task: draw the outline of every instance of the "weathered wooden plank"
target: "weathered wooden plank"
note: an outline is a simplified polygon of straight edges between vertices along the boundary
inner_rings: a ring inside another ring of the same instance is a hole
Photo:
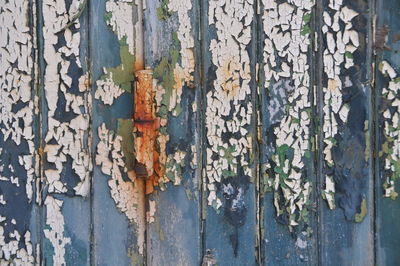
[[[255,121],[254,102],[256,89],[255,68],[255,1],[217,1],[201,1],[202,34],[202,68],[204,103],[204,167],[203,185],[204,189],[204,241],[205,255],[203,263],[210,263],[214,262],[219,265],[255,265],[257,250],[256,246],[258,230],[256,224],[256,194],[255,190],[257,181],[255,163],[258,157],[255,145]]]
[[[198,155],[201,150],[199,144],[200,124],[198,118],[201,88],[198,84],[195,56],[195,45],[199,46],[196,37],[198,18],[197,0],[170,0],[168,1],[148,1],[144,16],[145,20],[144,42],[145,52],[145,66],[153,69],[155,79],[157,83],[156,91],[157,105],[156,115],[160,122],[159,135],[156,139],[159,153],[160,166],[165,169],[165,173],[158,171],[158,186],[152,193],[147,196],[147,265],[201,265],[200,220],[200,203],[199,182],[200,172]]]
[[[376,176],[376,184],[375,188],[376,198],[375,206],[376,206],[376,265],[394,265],[398,264],[400,257],[398,250],[400,246],[400,225],[397,221],[400,216],[400,201],[397,194],[400,190],[400,181],[399,183],[400,170],[399,166],[400,156],[399,149],[400,145],[399,114],[400,110],[399,103],[399,99],[400,85],[399,81],[400,65],[400,57],[399,53],[400,47],[399,37],[400,23],[399,19],[400,5],[399,1],[388,0],[390,1],[377,1],[377,19],[375,31],[375,43],[374,47],[376,51],[375,71],[376,75],[375,83],[376,115],[377,121],[375,129],[376,131],[375,145],[378,157],[375,170]]]
[[[135,33],[134,28],[137,17],[137,9],[135,1],[127,1],[104,0],[100,1],[90,1],[90,51],[94,102],[93,103],[93,144],[92,151],[95,156],[95,162],[93,179],[92,220],[92,263],[96,265],[143,265],[145,253],[144,246],[144,220],[142,193],[128,176],[127,172],[133,170],[133,143],[133,97],[131,93],[134,77],[135,51]]]
[[[35,28],[34,14],[35,10],[35,1],[8,1],[0,6],[0,12],[0,138],[0,264],[6,265],[10,264],[33,265],[36,261],[38,237],[38,226],[39,220],[36,215],[38,210],[34,204],[36,195],[34,182],[36,178],[35,167],[37,142],[38,144],[35,110],[36,105],[35,98],[36,91],[37,67]]]
[[[370,8],[372,2],[367,0],[349,1],[337,1],[327,0],[318,3],[321,30],[318,37],[321,41],[319,45],[319,69],[324,70],[319,72],[318,103],[321,125],[319,139],[319,149],[320,153],[319,164],[320,191],[326,202],[319,199],[319,233],[320,263],[324,265],[374,265],[374,238],[373,231],[374,203],[373,182],[371,164],[372,159],[370,146],[371,140],[372,117],[371,106],[371,33],[372,29]]]
[[[313,0],[294,1],[263,1],[261,6],[260,33],[262,44],[259,51],[260,67],[259,81],[261,101],[260,107],[261,123],[261,187],[262,201],[261,246],[262,264],[267,265],[315,265],[317,260],[316,247],[316,239],[317,233],[314,206],[316,177],[314,167],[314,118],[313,89],[315,82],[313,78],[314,60],[312,45],[313,32],[312,19],[315,9]]]
[[[43,150],[42,173],[44,178],[42,200],[44,208],[43,215],[43,236],[42,257],[43,263],[59,265],[64,264],[78,265],[89,264],[90,258],[90,214],[90,182],[92,167],[90,151],[91,140],[90,131],[91,99],[88,81],[88,14],[85,1],[48,0],[40,3],[40,15],[43,23],[42,44],[43,67],[41,70],[43,74],[43,95],[41,103]]]

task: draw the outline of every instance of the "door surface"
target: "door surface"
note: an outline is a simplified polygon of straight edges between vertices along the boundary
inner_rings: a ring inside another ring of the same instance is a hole
[[[0,13],[0,264],[31,265],[398,265],[400,260],[400,202],[398,197],[400,172],[400,2],[396,0],[86,0],[2,0]]]

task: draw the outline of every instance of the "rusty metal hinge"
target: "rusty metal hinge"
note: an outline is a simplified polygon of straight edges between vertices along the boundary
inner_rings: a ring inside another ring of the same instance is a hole
[[[150,68],[149,69],[141,70],[135,72],[136,83],[134,95],[134,139],[135,155],[136,157],[134,169],[137,178],[142,178],[146,180],[146,194],[152,193],[154,185],[158,185],[158,160],[159,156],[156,147],[156,138],[158,134],[159,125],[159,121],[156,116],[155,93],[153,86],[153,72]]]

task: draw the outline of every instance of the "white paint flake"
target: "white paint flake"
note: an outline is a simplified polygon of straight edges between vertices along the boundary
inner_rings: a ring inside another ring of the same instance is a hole
[[[216,33],[216,38],[211,40],[209,48],[212,58],[212,62],[216,67],[216,78],[213,83],[214,89],[207,93],[206,121],[207,155],[206,163],[207,187],[209,191],[208,204],[217,209],[223,204],[216,192],[216,183],[222,182],[222,178],[239,176],[239,168],[243,168],[245,176],[250,177],[251,171],[249,157],[251,153],[251,135],[247,133],[251,123],[252,115],[251,91],[250,84],[251,79],[250,70],[250,58],[247,50],[251,40],[251,26],[254,17],[253,0],[240,2],[231,0],[209,0],[208,25],[215,27]],[[223,139],[224,134],[229,132],[231,136]]]
[[[74,188],[76,195],[86,196],[89,192],[90,178],[92,167],[90,156],[89,123],[91,108],[91,97],[86,75],[80,75],[76,73],[68,74],[71,69],[83,69],[79,58],[80,48],[80,27],[79,20],[74,21],[70,28],[65,28],[73,17],[82,1],[74,0],[68,10],[64,0],[43,0],[44,36],[44,57],[46,64],[44,82],[45,96],[48,108],[47,119],[48,128],[45,140],[46,144],[44,150],[47,156],[47,160],[52,166],[44,170],[45,177],[49,185],[49,192],[64,193],[69,189],[61,180],[61,174],[65,168],[68,161],[71,161],[73,173],[79,177],[80,181]],[[59,48],[58,42],[65,39],[65,45]],[[65,107],[61,110],[61,102],[65,101]],[[76,87],[72,86],[75,81]]]
[[[112,106],[111,105],[113,104],[114,100],[118,98],[119,96],[123,94],[124,90],[123,90],[116,84],[115,84],[113,80],[113,76],[112,72],[108,73],[107,69],[105,67],[103,71],[105,75],[105,79],[100,79],[96,81],[97,88],[95,94],[95,98],[101,100],[104,104]]]
[[[106,12],[108,12],[112,15],[107,16],[106,22],[112,29],[116,33],[119,40],[125,39],[129,47],[129,51],[131,54],[135,54],[135,45],[134,28],[132,25],[134,12],[133,11],[133,0],[118,0],[120,1],[112,0],[108,0],[106,3]]]

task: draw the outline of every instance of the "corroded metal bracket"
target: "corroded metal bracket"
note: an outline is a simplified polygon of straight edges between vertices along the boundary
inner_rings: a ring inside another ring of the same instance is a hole
[[[159,124],[155,114],[155,92],[153,86],[153,71],[149,69],[141,70],[135,72],[136,79],[136,83],[134,95],[134,130],[135,136],[134,141],[136,158],[134,167],[136,178],[144,178],[146,181],[146,194],[153,192],[153,186],[156,185],[158,178],[156,178],[157,173],[154,169],[155,165],[157,165],[158,155],[156,149],[156,140]]]

